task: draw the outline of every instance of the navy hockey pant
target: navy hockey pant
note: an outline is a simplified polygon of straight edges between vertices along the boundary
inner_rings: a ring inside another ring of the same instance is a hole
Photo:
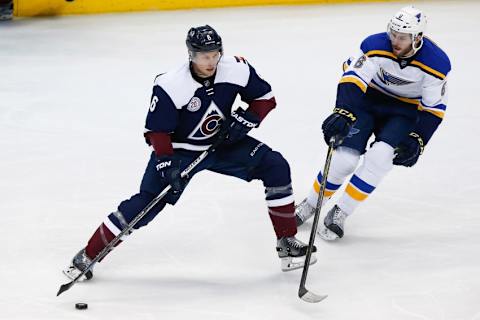
[[[207,170],[222,174],[239,178],[248,182],[254,179],[262,180],[266,190],[266,199],[274,204],[277,199],[286,199],[290,197],[293,204],[293,194],[291,186],[290,170],[289,165],[282,155],[261,142],[249,136],[235,144],[218,148],[216,152],[210,155],[189,174],[190,178],[200,171]],[[140,192],[120,204],[117,212],[111,214],[107,217],[120,231],[157,195],[168,185],[165,180],[160,177],[155,168],[156,162],[155,155],[152,153],[143,177],[140,188]],[[136,224],[135,229],[145,226],[165,207],[166,202],[160,201],[149,213]],[[187,167],[199,154],[199,152],[176,150],[174,154],[181,159],[182,169]]]
[[[414,130],[418,120],[417,106],[413,104],[407,103],[386,95],[372,88],[369,88],[364,98],[361,108],[355,109],[355,115],[358,119],[341,145],[347,147],[357,150],[362,154],[366,151],[366,147],[369,139],[374,133],[376,141],[382,141],[388,144],[394,148]]]

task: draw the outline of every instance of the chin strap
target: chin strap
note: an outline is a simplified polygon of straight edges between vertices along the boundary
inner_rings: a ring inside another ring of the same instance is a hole
[[[415,54],[423,45],[423,34],[421,37],[417,48],[415,44],[416,44],[415,37],[417,37],[412,35],[412,47],[414,52],[412,53]]]
[[[422,36],[419,42],[418,46],[415,46],[415,41],[412,42],[412,50],[413,50],[411,54],[407,55],[399,56],[399,58],[406,59],[407,59],[415,55],[420,49],[423,45],[423,36]],[[415,38],[413,34],[412,37],[413,38]]]

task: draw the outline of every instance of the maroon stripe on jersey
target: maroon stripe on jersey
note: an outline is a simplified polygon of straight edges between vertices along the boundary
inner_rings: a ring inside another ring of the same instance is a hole
[[[168,155],[173,155],[173,149],[172,147],[171,138],[169,134],[161,132],[146,132],[144,135],[147,140],[147,141],[153,148],[157,156]]]
[[[272,99],[264,100],[254,100],[250,103],[248,108],[247,111],[251,111],[255,114],[262,120],[266,117],[269,112],[275,108],[276,104],[275,97],[270,98]]]
[[[295,207],[293,202],[287,205],[275,207],[269,207],[269,215],[273,225],[277,238],[294,236],[297,232],[297,228],[295,216]]]

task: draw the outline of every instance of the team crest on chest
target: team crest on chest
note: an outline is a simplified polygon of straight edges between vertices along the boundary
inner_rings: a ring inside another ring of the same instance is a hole
[[[191,132],[188,137],[189,139],[198,140],[204,140],[210,138],[218,132],[221,121],[226,118],[216,104],[212,101],[205,113],[196,127]]]
[[[401,86],[411,84],[415,82],[407,80],[396,76],[386,71],[381,67],[380,68],[380,69],[377,75],[378,75],[379,79],[386,85],[394,85]]]
[[[200,98],[196,97],[193,97],[190,101],[187,106],[187,110],[191,112],[195,112],[199,110],[201,107],[201,102]]]

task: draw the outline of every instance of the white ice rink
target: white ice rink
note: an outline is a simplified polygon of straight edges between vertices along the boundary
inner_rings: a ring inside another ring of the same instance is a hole
[[[272,85],[279,105],[253,134],[284,154],[291,164],[297,203],[307,194],[327,151],[319,127],[332,108],[343,59],[356,52],[363,37],[385,30],[388,18],[405,3],[223,9],[27,19],[0,25],[0,319],[246,319],[297,320],[310,319],[349,320],[480,320],[480,179],[478,129],[480,118],[478,99],[480,3],[459,1],[443,2],[415,2],[429,17],[428,34],[449,54],[453,67],[449,83],[450,99],[445,119],[416,166],[410,169],[396,167],[371,196],[347,222],[345,239],[331,245],[317,240],[319,262],[310,268],[307,287],[315,292],[330,294],[322,303],[311,305],[296,298],[301,270],[282,274],[275,250],[275,239],[264,201],[261,182],[245,183],[240,180],[205,172],[197,175],[176,207],[168,207],[147,227],[139,230],[96,267],[94,281],[76,285],[59,297],[55,296],[59,286],[67,281],[60,271],[84,244],[101,221],[124,199],[136,193],[149,152],[142,136],[154,76],[186,61],[185,36],[189,27],[208,23],[222,33],[226,54],[245,56]],[[74,310],[75,302],[88,302],[88,311]],[[299,237],[308,240],[309,228],[302,228]]]

